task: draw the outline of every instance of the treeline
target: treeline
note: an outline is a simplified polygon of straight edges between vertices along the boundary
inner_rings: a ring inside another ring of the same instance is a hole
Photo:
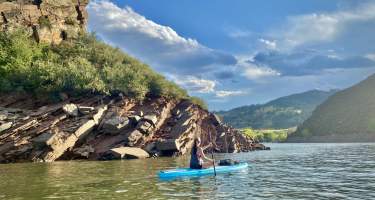
[[[123,52],[119,48],[114,48],[97,39],[95,35],[83,33],[77,40],[71,41],[65,41],[58,45],[52,45],[35,42],[24,30],[18,30],[11,32],[0,32],[0,92],[4,93],[11,92],[25,92],[37,95],[43,95],[47,94],[54,96],[60,92],[64,92],[74,95],[79,95],[83,93],[92,92],[111,94],[117,92],[121,92],[125,95],[136,99],[141,100],[148,96],[164,97],[177,99],[190,98],[185,90],[154,71],[147,65],[131,57]],[[206,107],[205,103],[201,100],[194,97],[192,101]]]
[[[243,128],[245,129],[241,129],[242,133],[260,142],[283,142],[287,140],[288,134],[289,134],[295,129],[290,129],[270,130],[255,130],[251,128]]]

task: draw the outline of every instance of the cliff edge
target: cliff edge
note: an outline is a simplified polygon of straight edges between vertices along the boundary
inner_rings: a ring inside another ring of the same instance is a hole
[[[0,0],[0,31],[11,31],[19,28],[23,28],[38,41],[48,43],[58,44],[62,41],[77,38],[79,33],[86,30],[85,29],[87,23],[88,15],[86,10],[86,6],[89,2],[89,0],[9,0]]]

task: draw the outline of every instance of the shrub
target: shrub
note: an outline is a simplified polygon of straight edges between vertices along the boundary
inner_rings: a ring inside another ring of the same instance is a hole
[[[205,101],[202,99],[198,97],[190,97],[189,100],[193,103],[198,105],[202,108],[207,110],[208,108],[208,107]]]
[[[58,45],[50,45],[38,43],[31,39],[25,31],[18,30],[11,33],[0,32],[0,92],[19,91],[25,91],[36,94],[45,93],[50,94],[54,94],[58,92],[64,92],[72,94],[79,94],[87,91],[104,93],[108,94],[120,91],[129,96],[141,100],[147,95],[154,96],[180,99],[185,98],[189,98],[186,91],[155,72],[147,65],[131,57],[124,53],[118,48],[114,48],[96,39],[95,35],[83,34],[75,41],[65,41]],[[204,108],[208,108],[202,99],[192,97],[191,101],[198,104]]]

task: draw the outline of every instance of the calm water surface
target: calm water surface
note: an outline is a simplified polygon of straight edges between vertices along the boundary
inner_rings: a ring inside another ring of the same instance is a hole
[[[100,162],[58,162],[50,164],[18,164],[0,165],[0,199],[144,199],[281,199],[375,199],[375,144],[270,144],[273,150],[229,155],[216,155],[220,157],[230,157],[250,163],[249,169],[231,174],[221,174],[215,178],[210,176],[169,181],[160,181],[156,176],[158,170],[188,165],[187,159],[181,158],[174,158],[122,161]]]

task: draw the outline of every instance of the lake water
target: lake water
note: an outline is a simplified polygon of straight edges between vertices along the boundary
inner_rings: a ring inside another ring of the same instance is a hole
[[[216,155],[221,158],[229,156],[236,159],[250,163],[249,169],[229,174],[221,174],[216,177],[211,176],[173,180],[174,181],[160,181],[155,174],[160,170],[188,165],[187,158],[169,158],[123,161],[97,162],[59,162],[48,164],[43,163],[29,164],[14,164],[0,165],[0,199],[144,199],[274,199],[375,199],[375,144],[269,144],[273,150],[227,155]]]

